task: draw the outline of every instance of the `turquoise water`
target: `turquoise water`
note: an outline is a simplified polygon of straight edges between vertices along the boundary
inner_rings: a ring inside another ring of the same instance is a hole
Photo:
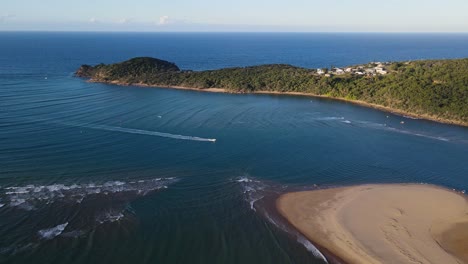
[[[342,102],[293,96],[217,94],[163,89],[117,86],[92,83],[73,77],[73,72],[80,64],[119,61],[135,56],[153,56],[173,61],[185,69],[212,69],[229,66],[242,66],[266,63],[286,63],[308,67],[321,67],[362,63],[372,60],[397,60],[468,57],[467,35],[299,34],[160,34],[88,33],[0,33],[0,238],[0,263],[193,263],[320,263],[306,243],[281,228],[262,206],[270,194],[308,186],[334,186],[364,183],[416,182],[437,184],[462,191],[468,188],[468,132],[466,128],[407,118]]]

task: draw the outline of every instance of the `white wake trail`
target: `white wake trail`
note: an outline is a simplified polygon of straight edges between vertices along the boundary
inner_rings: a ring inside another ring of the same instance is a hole
[[[163,137],[182,140],[200,141],[205,142],[216,142],[216,139],[210,138],[205,138],[193,136],[189,136],[173,134],[161,132],[145,130],[128,128],[111,126],[103,125],[80,125],[79,127],[87,128],[92,129],[109,131],[136,134],[155,136]]]
[[[66,122],[44,119],[37,119],[34,121],[40,121],[52,124],[57,124],[61,125],[68,126],[98,130],[135,134],[154,136],[169,138],[183,140],[197,141],[206,142],[216,142],[216,138],[205,138],[194,136],[190,136],[174,134],[162,132],[146,130],[137,129],[121,127],[93,124],[87,124],[71,122]]]

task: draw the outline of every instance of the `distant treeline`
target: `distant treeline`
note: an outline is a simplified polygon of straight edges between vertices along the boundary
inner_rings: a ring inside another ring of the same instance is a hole
[[[394,62],[386,65],[387,75],[368,75],[360,76],[349,73],[329,76],[319,75],[316,70],[296,67],[289,65],[278,64],[204,71],[182,71],[174,63],[152,58],[135,58],[124,62],[109,65],[101,64],[94,66],[84,65],[76,72],[77,76],[90,78],[94,82],[109,82],[123,84],[143,84],[153,86],[179,86],[203,89],[210,88],[222,88],[231,92],[241,92],[245,93],[262,91],[281,92],[297,92],[350,100],[357,100],[443,121],[450,121],[464,125],[468,125],[468,59],[438,60],[430,60],[406,62]]]

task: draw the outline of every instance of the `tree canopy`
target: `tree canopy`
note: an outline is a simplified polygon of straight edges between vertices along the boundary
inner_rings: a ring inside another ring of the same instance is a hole
[[[341,75],[326,76],[317,74],[316,70],[297,67],[289,65],[279,64],[232,68],[204,71],[181,71],[174,63],[152,58],[135,58],[124,62],[106,65],[100,64],[95,66],[83,65],[76,74],[82,77],[87,77],[96,82],[111,82],[123,84],[144,84],[152,86],[179,86],[203,89],[210,88],[222,88],[232,92],[256,92],[260,91],[283,92],[297,92],[351,100],[357,100],[411,113],[418,115],[425,115],[440,119],[455,121],[462,124],[468,125],[468,59],[438,60],[426,60],[407,62],[395,62],[385,66],[389,73],[385,75],[357,75],[349,73]]]

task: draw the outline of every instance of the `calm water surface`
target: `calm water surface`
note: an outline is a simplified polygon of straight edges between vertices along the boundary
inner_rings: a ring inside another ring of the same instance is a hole
[[[310,68],[348,65],[373,61],[468,57],[468,35],[353,34],[208,34],[51,33],[0,33],[0,263],[320,263],[311,250],[279,228],[266,215],[259,212],[258,203],[266,192],[313,185],[330,186],[369,183],[412,182],[438,184],[461,191],[468,188],[468,132],[466,128],[407,118],[346,103],[302,97],[285,96],[217,94],[165,89],[126,87],[92,83],[73,77],[73,71],[82,64],[110,63],[136,56],[151,56],[173,61],[183,68],[197,70],[271,63],[286,63]]]

